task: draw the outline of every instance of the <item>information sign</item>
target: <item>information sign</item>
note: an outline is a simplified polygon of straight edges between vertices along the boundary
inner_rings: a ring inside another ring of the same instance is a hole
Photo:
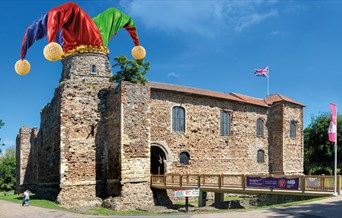
[[[176,189],[174,192],[174,197],[198,197],[199,195],[199,189],[185,188],[183,189]]]

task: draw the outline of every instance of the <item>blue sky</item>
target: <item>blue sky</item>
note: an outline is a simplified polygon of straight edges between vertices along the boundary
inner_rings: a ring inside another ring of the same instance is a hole
[[[294,1],[272,0],[267,1],[183,0],[129,0],[121,1],[85,0],[75,2],[92,17],[111,7],[115,7],[132,17],[137,26],[140,41],[147,51],[146,61],[151,61],[151,69],[147,75],[149,81],[168,83],[193,87],[227,93],[232,92],[243,94],[262,99],[266,96],[267,78],[254,76],[254,69],[266,66],[270,67],[270,94],[279,93],[305,104],[304,121],[305,127],[309,124],[313,115],[317,115],[321,112],[329,112],[329,103],[333,102],[341,106],[342,80],[341,71],[342,57],[342,1]],[[20,126],[40,127],[40,110],[51,101],[55,89],[61,77],[62,62],[48,62],[43,55],[43,49],[47,42],[46,38],[38,41],[29,49],[26,58],[31,64],[31,72],[25,76],[16,75],[14,65],[19,58],[22,41],[26,27],[43,13],[67,1],[41,0],[0,0],[0,17],[2,21],[1,36],[0,94],[1,100],[0,117],[6,124],[0,131],[0,137],[7,147],[13,145]],[[129,58],[133,43],[126,30],[121,30],[109,43],[111,64],[115,56],[124,54]]]

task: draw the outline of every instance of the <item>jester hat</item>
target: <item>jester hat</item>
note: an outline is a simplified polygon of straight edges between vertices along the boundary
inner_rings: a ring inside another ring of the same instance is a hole
[[[75,3],[69,2],[56,7],[52,9],[46,14],[44,14],[27,27],[22,44],[20,59],[15,66],[16,72],[21,75],[27,74],[30,69],[30,64],[25,59],[28,49],[32,46],[35,41],[47,36],[49,44],[44,49],[44,55],[48,60],[53,61],[60,59],[62,57],[66,57],[73,54],[84,52],[95,52],[110,53],[107,47],[109,41],[121,28],[125,28],[128,32],[133,40],[135,46],[132,50],[133,57],[137,59],[143,59],[146,54],[145,49],[140,45],[135,24],[131,18],[127,15],[115,8],[110,8],[91,19],[88,14],[84,11]]]

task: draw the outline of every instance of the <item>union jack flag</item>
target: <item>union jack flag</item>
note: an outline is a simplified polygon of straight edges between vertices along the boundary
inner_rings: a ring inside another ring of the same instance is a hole
[[[269,68],[267,65],[267,67],[259,69],[256,69],[255,72],[256,77],[257,76],[261,76],[268,77],[269,75]]]

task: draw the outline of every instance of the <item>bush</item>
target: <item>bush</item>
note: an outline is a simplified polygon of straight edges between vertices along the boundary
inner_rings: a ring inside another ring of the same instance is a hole
[[[0,190],[5,191],[9,191],[15,189],[16,174],[16,163],[15,152],[11,152],[14,150],[14,147],[7,149],[4,155],[0,157]]]

